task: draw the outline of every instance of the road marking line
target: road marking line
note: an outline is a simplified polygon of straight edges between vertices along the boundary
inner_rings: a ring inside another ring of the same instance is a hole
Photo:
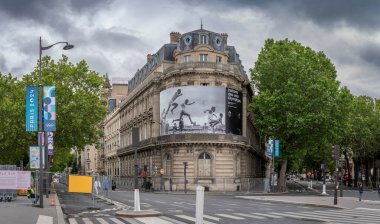
[[[255,215],[246,214],[242,213],[234,213],[234,214],[246,217],[258,219],[266,219],[266,218],[261,216]]]
[[[70,224],[78,224],[76,220],[74,219],[76,218],[69,218],[68,220]]]
[[[139,223],[135,221],[133,220],[135,219],[127,218],[123,218],[125,217],[121,218],[131,224],[142,224],[140,223]]]
[[[215,215],[224,217],[237,220],[243,220],[246,219],[241,217],[225,214],[215,214]]]
[[[206,218],[216,221],[218,221],[219,223],[220,218],[215,217],[207,215],[202,216],[205,218]]]
[[[82,218],[83,222],[86,224],[93,224],[93,222],[88,218]]]
[[[36,224],[51,224],[49,223],[53,224],[53,217],[50,216],[40,215],[39,216]]]
[[[110,224],[107,222],[102,218],[95,218],[102,224]]]
[[[363,207],[354,208],[357,210],[363,210],[374,211],[378,211],[376,212],[380,211],[380,209],[366,208]]]
[[[195,223],[196,220],[197,219],[186,215],[176,215],[176,216],[187,220],[194,221]],[[214,224],[216,223],[205,221],[202,222],[205,224]]]
[[[164,219],[173,223],[174,224],[186,224],[186,223],[173,219],[169,217],[163,216],[161,216],[161,219]]]
[[[172,224],[172,223],[162,219],[155,217],[141,217],[137,218],[134,218],[137,220],[143,223],[148,224],[153,224],[151,223],[158,224]]]
[[[123,224],[125,223],[116,218],[110,218],[110,221],[111,219],[114,223],[119,224]]]
[[[275,215],[263,213],[249,213],[255,215],[263,216],[271,218],[282,218],[282,216],[280,215]]]

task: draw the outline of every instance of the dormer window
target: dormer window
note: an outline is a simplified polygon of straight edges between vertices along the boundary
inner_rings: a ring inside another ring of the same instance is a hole
[[[216,56],[216,63],[221,63],[222,61],[222,57],[220,56]]]
[[[207,44],[206,41],[206,35],[201,35],[200,38],[201,36],[200,40],[201,38],[201,44]]]

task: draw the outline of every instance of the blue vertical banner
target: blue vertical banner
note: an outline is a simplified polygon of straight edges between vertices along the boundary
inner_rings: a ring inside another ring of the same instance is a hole
[[[273,139],[269,139],[268,143],[268,147],[267,154],[268,152],[268,157],[272,157],[273,153]]]
[[[33,131],[37,131],[38,127],[38,87],[36,86],[27,86],[26,91],[26,131],[31,132]]]
[[[43,102],[44,103],[43,110],[44,130],[49,132],[56,131],[56,105],[55,90],[55,86],[45,86],[44,85],[43,90],[44,95]]]
[[[280,141],[276,139],[275,142],[275,157],[279,157],[280,153]]]

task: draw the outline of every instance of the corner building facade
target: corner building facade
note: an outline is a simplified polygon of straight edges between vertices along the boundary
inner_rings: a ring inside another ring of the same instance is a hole
[[[252,123],[252,116],[247,109],[253,94],[252,88],[234,47],[227,45],[228,34],[221,34],[202,29],[183,34],[175,32],[170,33],[170,43],[164,45],[154,54],[148,54],[146,63],[134,76],[128,83],[128,93],[121,103],[120,108],[120,147],[117,151],[117,155],[120,159],[120,179],[133,177],[135,164],[134,159],[134,149],[132,145],[132,127],[139,127],[140,142],[137,148],[139,172],[146,170],[153,183],[154,189],[175,190],[184,190],[186,173],[186,188],[194,191],[197,185],[205,186],[208,191],[229,191],[244,190],[244,184],[247,178],[264,178],[265,163],[264,154],[260,151],[258,134]]]

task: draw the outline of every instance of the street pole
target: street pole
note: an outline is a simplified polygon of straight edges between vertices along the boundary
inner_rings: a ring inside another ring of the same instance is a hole
[[[186,176],[186,172],[188,163],[187,162],[183,162],[184,166],[184,190],[186,194],[187,192],[187,184],[186,181],[187,183]]]
[[[334,205],[337,205],[337,201],[338,187],[339,187],[338,182],[338,169],[336,166],[335,177],[335,183],[334,198]]]
[[[139,138],[140,140],[139,132],[139,128],[135,127],[133,128],[132,129],[132,146],[134,149],[134,153],[135,171],[135,176],[134,197],[134,211],[140,211],[140,200],[139,196],[138,179],[138,172],[137,153],[137,149],[139,146]]]
[[[39,137],[40,137],[38,142],[39,150],[40,165],[39,168],[39,186],[40,186],[39,190],[39,194],[40,208],[44,208],[43,201],[43,196],[42,198],[43,192],[43,163],[42,142],[43,135],[42,118],[42,85],[42,39],[40,36],[39,47],[39,88],[38,86],[39,92],[38,96],[39,98],[39,125],[39,129],[38,133]]]
[[[65,45],[62,50],[68,50],[73,48],[74,46],[70,44],[67,42],[58,42],[48,46],[44,47],[42,45],[42,39],[40,35],[39,46],[39,71],[38,100],[39,108],[38,106],[39,122],[38,134],[39,140],[38,139],[39,153],[40,164],[39,169],[39,191],[38,189],[39,194],[40,208],[44,208],[43,201],[43,161],[43,155],[44,155],[42,151],[42,140],[45,136],[45,133],[43,129],[43,118],[42,120],[43,113],[42,115],[43,107],[42,101],[43,101],[42,97],[43,93],[42,74],[42,51],[50,48],[58,44],[65,44]],[[45,161],[45,166],[48,166],[47,160],[48,162],[48,159],[46,155],[44,159]],[[47,151],[47,148],[45,148],[45,151]]]

